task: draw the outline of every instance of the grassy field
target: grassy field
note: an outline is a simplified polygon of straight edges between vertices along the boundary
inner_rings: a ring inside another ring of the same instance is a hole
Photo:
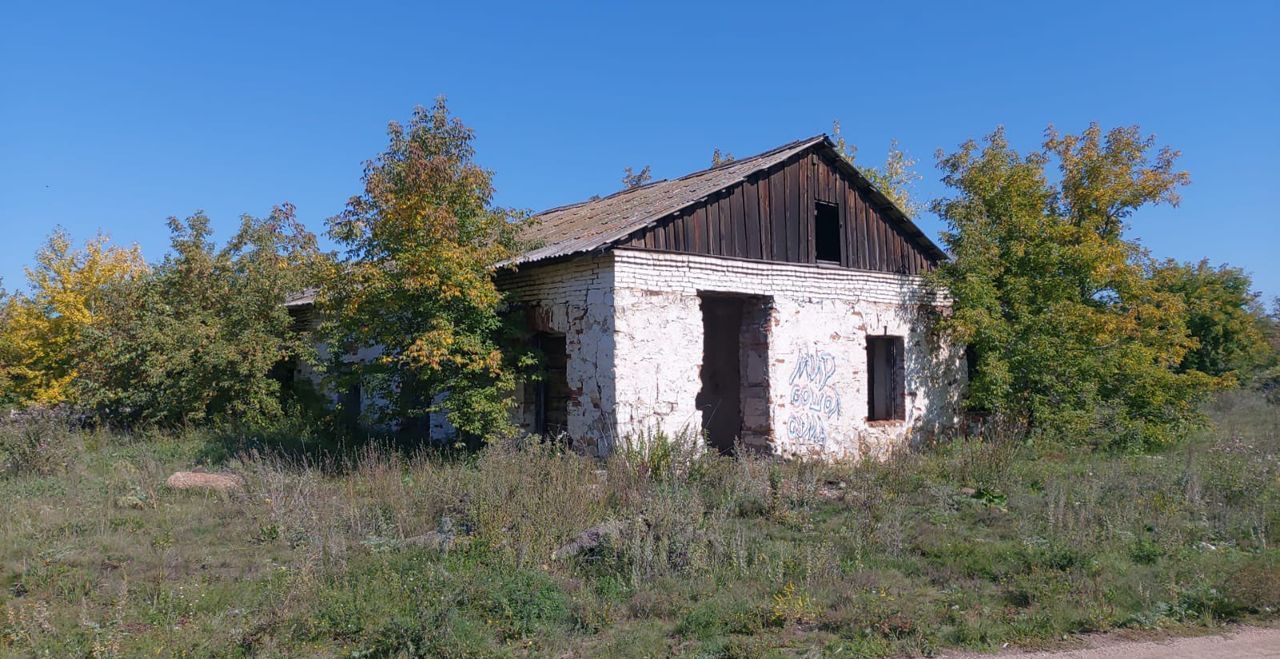
[[[1280,608],[1280,409],[1241,393],[1221,399],[1210,411],[1217,425],[1156,456],[1101,455],[997,441],[956,443],[878,464],[826,465],[701,456],[673,445],[600,463],[540,446],[494,445],[476,455],[453,457],[369,449],[343,460],[288,459],[261,452],[234,454],[236,438],[197,432],[139,437],[67,432],[41,422],[2,430],[7,473],[0,480],[0,654],[23,656],[307,656],[496,655],[611,656],[926,655],[948,648],[995,649],[1006,643],[1043,646],[1067,634],[1127,628],[1195,628],[1276,617]],[[168,474],[195,466],[236,472],[247,480],[242,493],[220,494],[165,489]],[[603,545],[574,557],[553,559],[552,551],[591,526],[614,521]]]

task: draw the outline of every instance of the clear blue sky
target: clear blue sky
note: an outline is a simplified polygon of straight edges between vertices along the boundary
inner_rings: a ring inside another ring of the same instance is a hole
[[[924,178],[916,192],[927,199],[942,193],[932,154],[1004,124],[1016,146],[1033,149],[1047,123],[1076,132],[1095,119],[1105,126],[1136,123],[1182,151],[1193,181],[1180,208],[1143,211],[1132,229],[1153,252],[1186,260],[1204,257],[1245,267],[1268,296],[1280,295],[1280,224],[1276,208],[1280,168],[1280,2],[860,3],[581,3],[402,3],[70,3],[11,0],[0,11],[0,275],[10,289],[22,285],[22,268],[55,224],[84,239],[100,229],[158,261],[167,247],[166,217],[205,209],[224,238],[242,213],[264,214],[275,204],[290,200],[316,232],[359,187],[360,164],[384,147],[386,123],[445,93],[453,110],[478,132],[479,160],[495,171],[499,204],[536,210],[616,190],[624,167],[651,164],[656,177],[673,177],[707,165],[714,146],[743,156],[828,129],[837,118],[865,162],[879,162],[892,137],[920,159]],[[926,215],[919,222],[935,237],[940,223]]]

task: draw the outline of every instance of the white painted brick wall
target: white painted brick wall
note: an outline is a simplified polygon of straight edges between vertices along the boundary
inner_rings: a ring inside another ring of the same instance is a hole
[[[701,428],[701,413],[696,406],[703,346],[699,292],[720,292],[771,297],[773,308],[768,340],[769,410],[774,452],[784,455],[803,455],[829,459],[883,457],[896,448],[953,425],[963,378],[962,351],[934,344],[929,329],[929,314],[946,308],[949,300],[926,289],[921,278],[906,275],[616,248],[608,254],[528,269],[501,279],[500,285],[535,311],[549,329],[567,334],[569,387],[576,393],[570,408],[570,433],[578,442],[606,454],[618,439],[660,427],[669,432]],[[905,338],[907,417],[904,422],[867,422],[866,335],[897,335]]]
[[[498,285],[512,300],[525,306],[534,321],[533,329],[564,334],[566,338],[566,376],[571,394],[568,409],[568,433],[574,440],[575,446],[594,453],[607,453],[611,445],[607,442],[615,436],[614,411],[614,297],[612,256],[584,257],[564,262],[529,268],[499,276]],[[521,400],[523,388],[517,391],[521,410],[517,420],[527,429],[533,426],[533,410]]]
[[[702,327],[697,293],[710,291],[772,297],[773,309],[768,351],[770,411],[774,451],[784,455],[806,455],[831,459],[881,457],[898,447],[954,424],[963,375],[961,351],[933,344],[927,312],[945,309],[950,301],[930,291],[918,276],[636,250],[614,250],[614,280],[618,310],[615,321],[617,431],[621,436],[660,424],[669,430],[701,427],[701,414],[694,402],[701,385]],[[908,414],[905,422],[867,422],[866,341],[867,334],[904,336]]]

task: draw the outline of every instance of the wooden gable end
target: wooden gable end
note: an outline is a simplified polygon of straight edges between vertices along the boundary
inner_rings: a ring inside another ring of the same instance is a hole
[[[815,147],[773,167],[751,175],[746,181],[709,196],[705,201],[656,222],[619,241],[618,246],[793,263],[818,264],[815,220],[819,204],[830,204],[839,215],[840,267],[917,274],[933,269],[941,256],[914,228],[907,226],[884,200],[836,163],[837,154]]]

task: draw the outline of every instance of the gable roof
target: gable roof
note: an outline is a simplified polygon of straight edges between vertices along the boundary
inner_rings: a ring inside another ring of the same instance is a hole
[[[714,194],[743,182],[751,175],[784,162],[812,148],[821,148],[836,153],[834,144],[824,133],[784,145],[754,156],[736,160],[670,180],[660,180],[600,198],[547,210],[530,218],[520,234],[520,238],[536,246],[502,265],[518,265],[605,249],[635,232],[686,208],[699,204]],[[908,216],[842,157],[836,156],[839,166],[857,182],[859,188],[866,190],[877,204],[889,210],[889,215],[935,260],[946,260],[946,254],[912,223]]]

